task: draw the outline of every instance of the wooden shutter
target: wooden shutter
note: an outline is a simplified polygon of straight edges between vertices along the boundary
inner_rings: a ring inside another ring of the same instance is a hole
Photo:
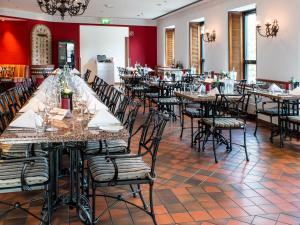
[[[245,79],[244,78],[244,72],[243,63],[244,59],[243,48],[244,50],[243,44],[244,46],[243,39],[243,14],[240,12],[229,12],[229,65],[229,71],[233,71],[233,67],[236,70],[237,74],[237,80]]]
[[[201,72],[202,54],[201,56],[202,48],[201,43],[202,45],[201,36],[201,24],[199,23],[190,23],[190,67],[194,66],[195,68],[196,66],[196,72],[199,73]]]
[[[167,66],[171,66],[174,63],[175,59],[175,29],[166,29],[166,57],[165,61]]]

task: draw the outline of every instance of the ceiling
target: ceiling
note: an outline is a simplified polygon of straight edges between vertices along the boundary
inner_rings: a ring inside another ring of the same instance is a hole
[[[88,8],[83,16],[86,17],[107,17],[111,18],[134,19],[153,19],[160,16],[168,13],[185,6],[198,1],[194,0],[91,0]],[[37,0],[0,0],[0,8],[5,8],[22,10],[32,12],[39,13],[41,12],[37,3]]]

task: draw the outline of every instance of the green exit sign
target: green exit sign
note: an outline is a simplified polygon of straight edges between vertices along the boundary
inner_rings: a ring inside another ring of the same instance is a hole
[[[101,24],[111,24],[111,19],[105,18],[101,18],[101,22],[100,20]]]

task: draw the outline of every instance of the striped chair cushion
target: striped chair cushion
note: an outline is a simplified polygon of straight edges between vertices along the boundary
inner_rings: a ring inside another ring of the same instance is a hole
[[[147,93],[146,96],[150,98],[156,98],[160,95],[157,93]]]
[[[17,160],[8,160],[5,163],[6,159],[0,163],[0,189],[11,188],[17,188],[21,187],[21,175],[24,164],[23,162],[13,162]],[[29,163],[25,173],[25,180],[28,185],[42,185],[46,182],[47,182],[49,178],[48,167],[48,163],[46,158],[40,157],[33,157],[29,159],[35,160],[34,161],[34,163]]]
[[[132,90],[135,91],[143,91],[147,89],[146,87],[142,86],[136,86],[132,87]]]
[[[84,154],[90,155],[94,155],[102,152],[100,148],[100,144],[99,141],[90,141],[86,143],[88,144],[87,145],[86,147],[83,151]]]
[[[3,157],[18,157],[16,158],[29,157],[33,156],[46,157],[47,156],[47,152],[42,150],[40,145],[34,145],[34,156],[32,153],[30,144],[0,144],[0,149],[2,150],[1,155]],[[27,152],[28,155],[26,155],[26,150]]]
[[[174,97],[169,97],[171,98],[161,98],[158,100],[159,104],[178,104],[180,102],[178,98]]]
[[[106,153],[107,151],[110,153],[126,153],[128,144],[127,143],[127,142],[121,139],[119,140],[107,140],[106,142],[107,146],[107,150],[105,147],[105,144],[103,140],[102,143],[103,151],[100,150],[100,146],[99,141],[94,141],[88,142],[87,146],[84,151],[85,154],[89,155],[93,155],[101,153]]]
[[[143,161],[142,156],[137,158],[124,158],[116,159],[116,163],[118,167],[118,180],[128,180],[143,179],[148,178],[151,170],[149,166]],[[114,172],[115,170],[112,162],[106,160],[104,156],[96,156],[88,159],[88,165],[92,176],[95,181],[101,182],[110,181],[114,176]]]
[[[288,120],[291,122],[300,124],[300,116],[288,116]]]
[[[194,117],[195,119],[195,117],[200,118],[203,116],[203,111],[199,110],[201,109],[192,108],[188,108],[186,109],[184,114],[190,117]]]
[[[203,123],[209,125],[209,126],[213,126],[214,121],[215,123],[215,127],[220,128],[243,128],[245,125],[246,124],[242,121],[238,120],[234,118],[215,118],[215,120],[212,118],[204,118],[203,121]]]
[[[121,152],[125,152],[127,150],[128,144],[127,142],[121,139],[117,139],[119,140],[107,140],[106,143],[108,150],[110,153]],[[104,146],[105,146],[104,142],[103,145]]]
[[[279,115],[277,114],[282,114],[281,109],[279,113],[278,113],[278,109],[276,106],[275,108],[261,109],[258,110],[258,113],[270,116],[277,116]]]

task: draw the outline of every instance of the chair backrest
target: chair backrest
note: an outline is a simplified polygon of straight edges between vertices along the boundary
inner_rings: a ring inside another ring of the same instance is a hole
[[[243,118],[244,120],[247,113],[250,96],[250,94],[219,94],[221,95],[216,95],[216,98],[214,106],[214,115],[218,116],[222,116],[226,117],[230,116],[238,118]]]
[[[241,94],[245,94],[246,84],[247,84],[247,80],[243,80],[239,81],[239,82],[236,87],[238,93]]]
[[[124,119],[126,110],[130,101],[130,97],[123,95],[121,95],[120,98],[120,100],[117,108],[114,114],[116,118],[117,117],[122,123],[124,123]]]
[[[92,89],[95,91],[99,82],[100,82],[100,78],[97,76],[96,75],[92,83]]]
[[[87,83],[91,74],[91,70],[87,69],[86,73],[84,75],[84,79]]]
[[[101,101],[106,92],[108,87],[109,87],[109,84],[104,81],[103,81],[101,85],[99,87],[97,91],[97,95],[100,97]]]
[[[5,129],[8,124],[13,120],[13,115],[10,110],[9,106],[7,102],[7,98],[6,93],[2,93],[1,95],[0,93],[0,104],[1,118],[2,122],[1,122],[4,129]]]
[[[118,104],[120,97],[122,93],[118,90],[115,88],[113,88],[112,93],[112,95],[107,106],[108,106],[109,110],[113,113],[115,112],[117,104]]]
[[[181,91],[183,89],[182,82],[183,81],[175,81],[177,82],[169,81],[159,81],[159,93],[158,98],[170,97],[174,97],[174,91]]]
[[[122,124],[125,126],[129,133],[128,144],[128,150],[130,150],[130,145],[133,132],[133,129],[136,119],[140,106],[141,108],[141,103],[135,101],[131,101],[130,99],[130,101],[127,108],[124,118],[125,118],[124,121],[126,121]]]
[[[14,116],[15,116],[17,112],[18,112],[21,107],[21,106],[18,100],[18,97],[15,86],[14,88],[9,89],[6,93],[7,93],[7,100],[9,103],[9,107]]]
[[[17,90],[19,101],[20,99],[21,106],[25,104],[28,99],[29,95],[28,97],[26,93],[23,88],[22,83],[16,83],[16,92]]]
[[[155,178],[155,171],[156,159],[159,146],[166,125],[169,119],[168,117],[167,117],[162,113],[153,109],[151,109],[142,126],[141,125],[142,131],[139,144],[138,154],[141,156],[146,156],[144,155],[150,154],[151,158],[151,170],[150,175]]]
[[[109,105],[110,99],[111,99],[114,88],[113,85],[108,85],[106,88],[106,89],[101,99],[103,103],[107,106]]]

